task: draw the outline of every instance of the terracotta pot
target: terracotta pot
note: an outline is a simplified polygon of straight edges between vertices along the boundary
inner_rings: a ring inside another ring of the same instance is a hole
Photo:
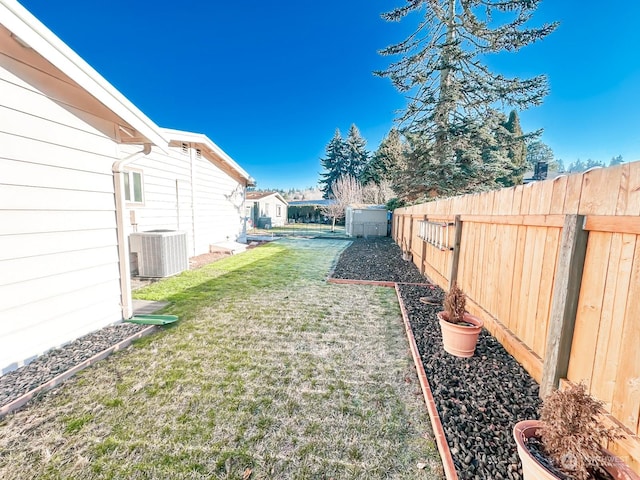
[[[453,355],[466,358],[473,356],[476,346],[478,337],[483,326],[483,321],[479,318],[467,313],[464,314],[463,321],[470,324],[469,326],[465,325],[455,324],[448,321],[448,312],[441,311],[437,314],[441,328],[444,350]]]
[[[517,450],[522,464],[524,480],[557,480],[559,477],[550,472],[533,457],[526,446],[526,440],[537,435],[537,430],[541,427],[541,422],[537,420],[526,420],[517,423],[514,427],[513,432],[517,446]],[[605,468],[608,473],[616,480],[640,480],[639,476],[620,460],[615,465]],[[614,455],[609,452],[605,450],[608,455]]]

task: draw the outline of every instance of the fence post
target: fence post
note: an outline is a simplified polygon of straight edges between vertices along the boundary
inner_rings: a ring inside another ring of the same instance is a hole
[[[547,336],[540,395],[542,399],[558,387],[560,379],[566,377],[570,355],[581,285],[587,246],[588,232],[583,228],[585,216],[581,215],[566,215],[564,223],[556,272],[549,327]]]
[[[459,263],[461,242],[462,232],[462,223],[460,215],[455,215],[455,233],[453,251],[452,260],[449,283],[449,291],[457,280]]]
[[[422,238],[421,264],[419,270],[423,276],[426,270],[425,265],[426,261],[425,257],[426,257],[427,242],[425,238]],[[423,221],[424,222],[428,221],[428,216],[424,214]]]

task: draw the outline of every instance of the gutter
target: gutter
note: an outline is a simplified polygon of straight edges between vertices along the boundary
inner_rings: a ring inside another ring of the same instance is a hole
[[[126,320],[133,316],[133,311],[131,291],[131,276],[130,271],[129,248],[128,240],[126,236],[124,222],[124,213],[126,202],[123,176],[126,166],[140,158],[147,155],[151,152],[151,143],[145,143],[143,149],[115,162],[112,167],[114,179],[117,233],[121,298],[122,317]]]
[[[25,48],[30,48],[68,77],[134,129],[164,152],[168,153],[167,141],[159,131],[159,127],[93,68],[24,7],[14,0],[0,0],[0,23],[16,37],[16,41]]]

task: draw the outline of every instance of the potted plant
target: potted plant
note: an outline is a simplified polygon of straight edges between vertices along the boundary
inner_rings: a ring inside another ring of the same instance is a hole
[[[588,394],[584,385],[570,383],[566,389],[554,391],[544,399],[540,412],[540,420],[529,420],[518,422],[514,428],[514,435],[523,469],[524,480],[549,479],[566,479],[585,480],[589,479],[640,480],[640,476],[633,472],[622,460],[603,448],[604,442],[624,437],[622,430],[617,427],[604,425],[601,419],[605,412],[602,403]]]
[[[444,304],[445,309],[437,314],[442,334],[444,350],[451,354],[461,357],[469,357],[473,356],[479,335],[484,323],[481,319],[470,314],[465,311],[466,301],[466,296],[462,290],[454,283],[445,297]]]

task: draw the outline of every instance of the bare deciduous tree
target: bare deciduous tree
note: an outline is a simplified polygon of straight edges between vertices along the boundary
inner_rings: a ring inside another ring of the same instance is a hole
[[[363,193],[363,203],[380,205],[385,204],[390,200],[395,197],[395,195],[391,187],[391,182],[387,180],[383,180],[378,184],[371,182],[367,183],[362,189]]]
[[[332,219],[332,232],[335,231],[335,224],[337,220],[345,216],[345,210],[348,205],[355,204],[363,202],[363,188],[356,178],[350,175],[343,175],[333,182],[331,186],[332,196],[332,203],[321,208],[322,214]]]

